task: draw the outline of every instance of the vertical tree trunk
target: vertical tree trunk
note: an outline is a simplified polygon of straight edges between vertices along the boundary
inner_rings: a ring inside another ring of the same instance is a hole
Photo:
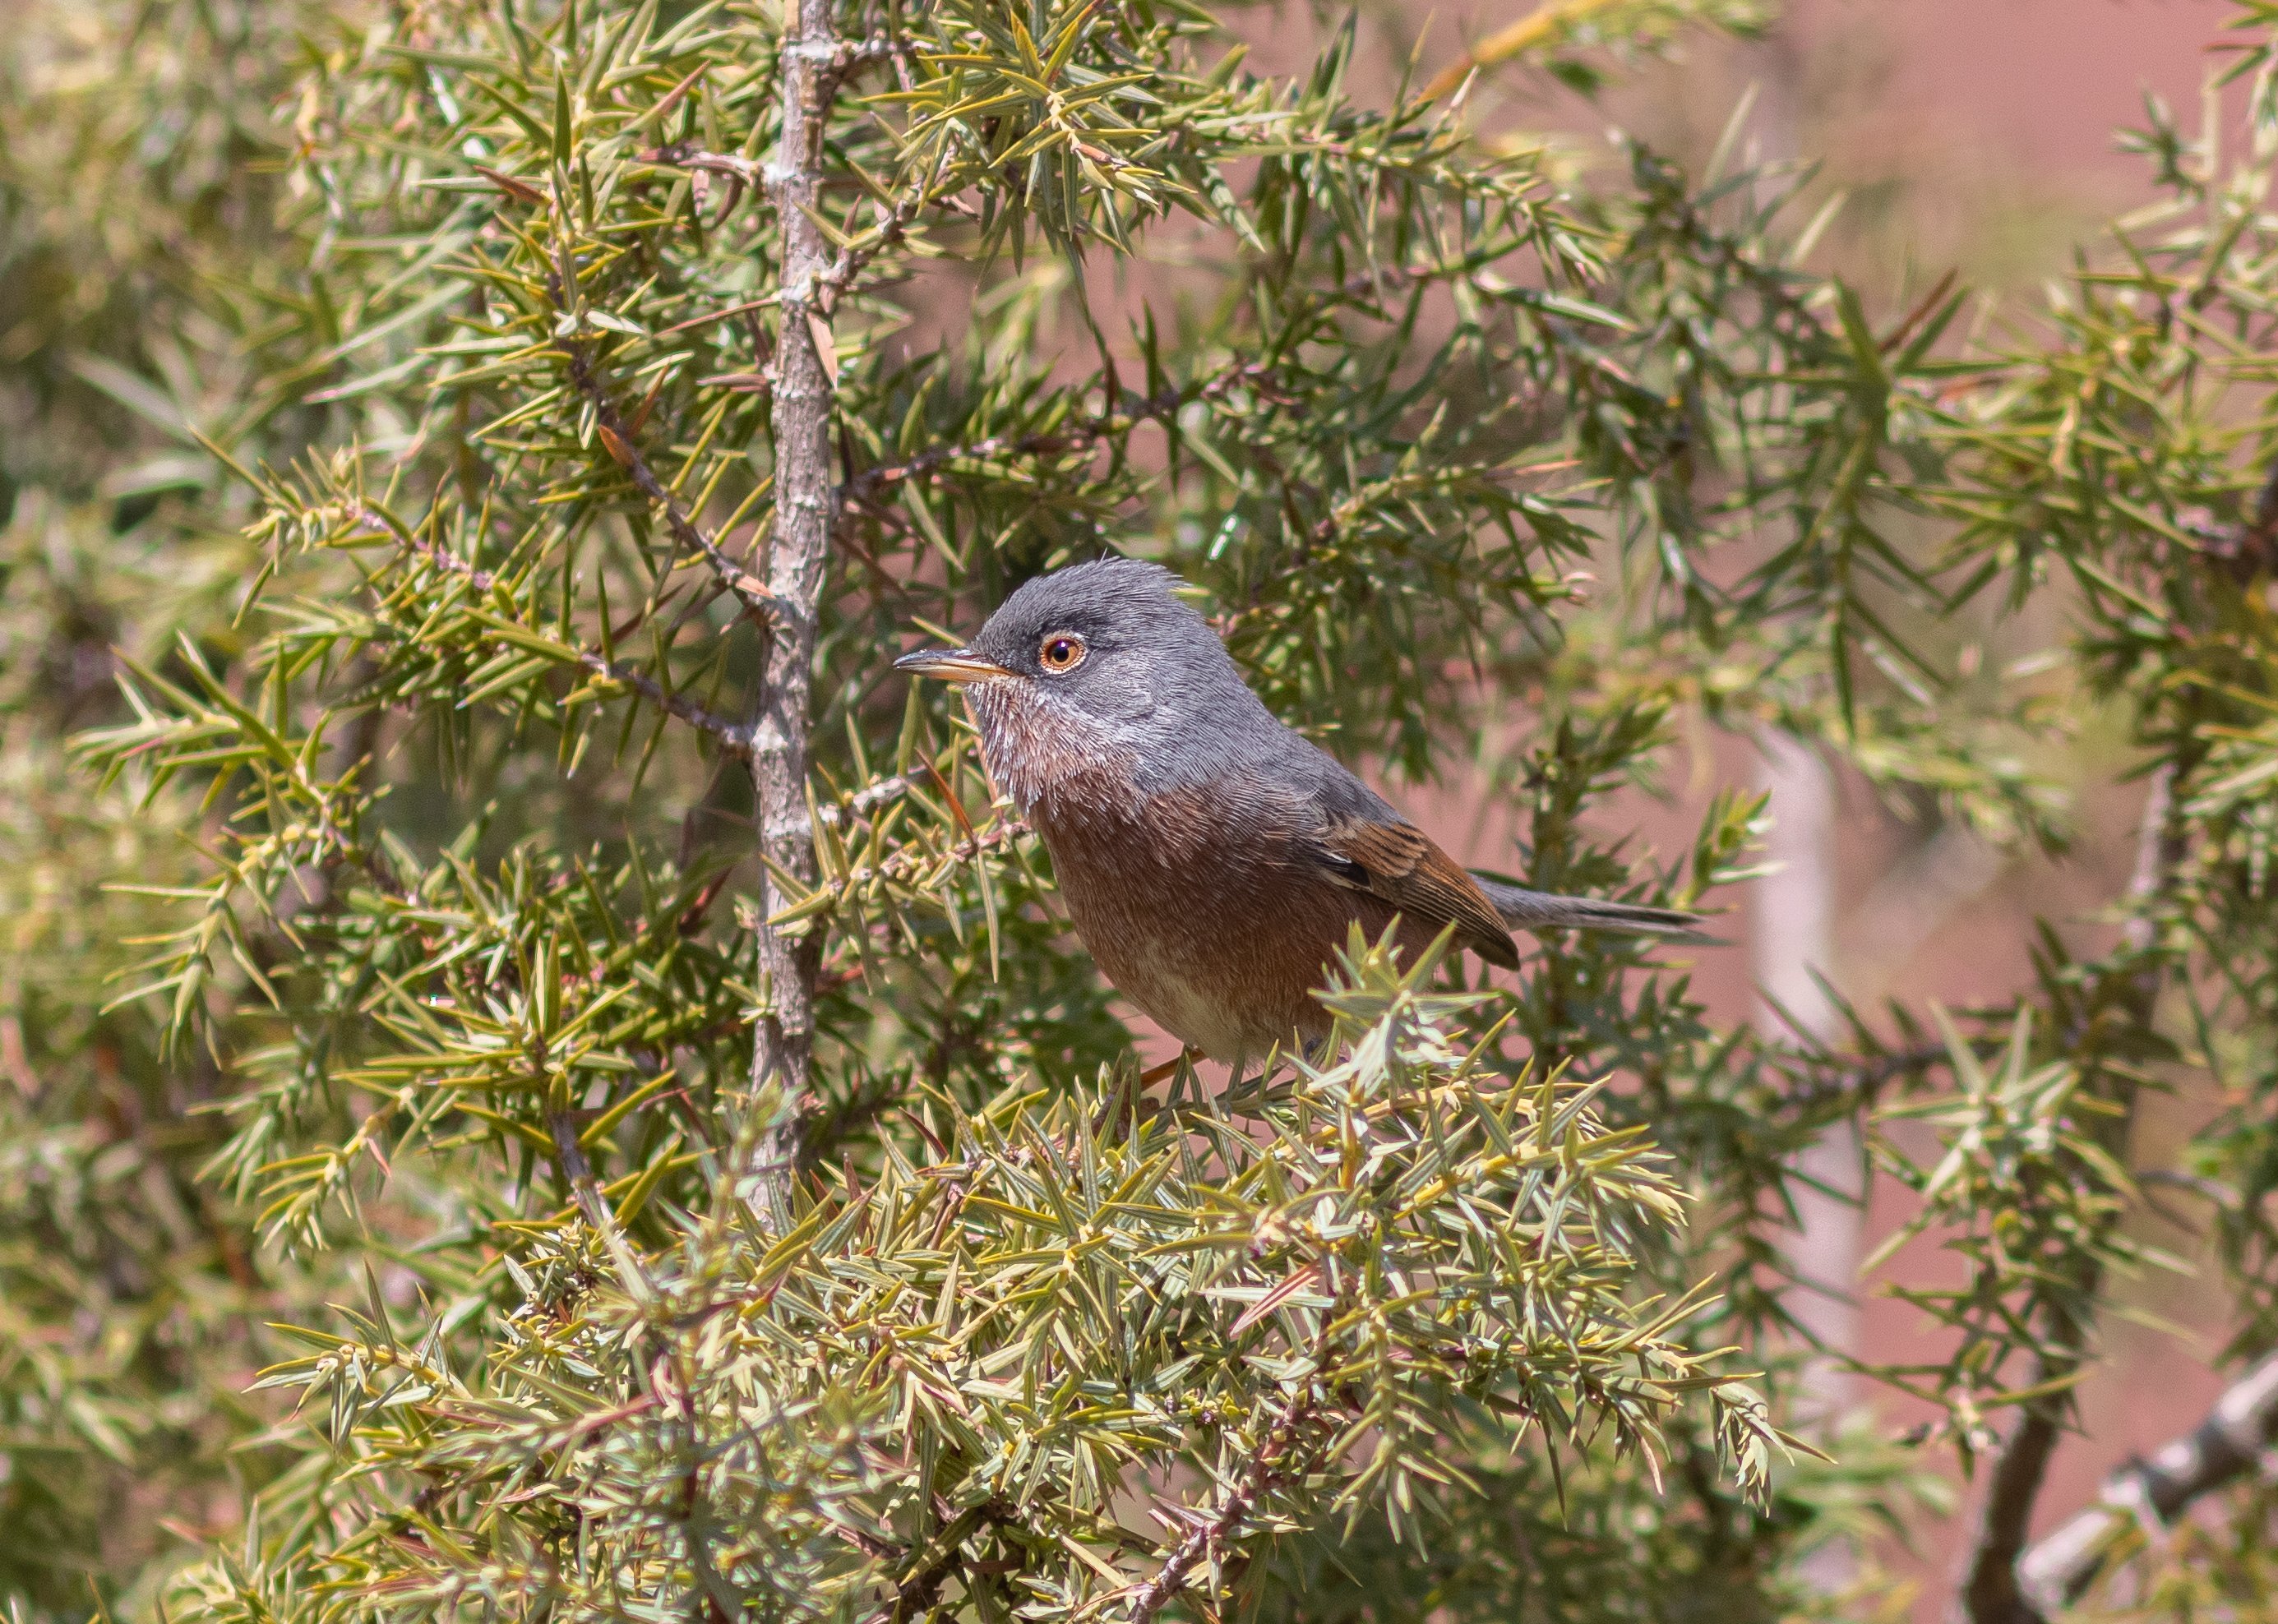
[[[1832,1036],[1834,1007],[1812,972],[1824,972],[1831,961],[1835,891],[1832,786],[1826,766],[1805,746],[1782,735],[1767,739],[1761,785],[1770,792],[1773,823],[1766,856],[1779,867],[1758,884],[1751,931],[1752,967],[1762,995],[1758,1025],[1770,1033],[1782,1032],[1790,1021],[1808,1037]],[[1830,1356],[1852,1353],[1858,1344],[1859,1314],[1854,1292],[1862,1234],[1861,1148],[1855,1131],[1846,1123],[1835,1125],[1796,1158],[1793,1170],[1797,1228],[1785,1248],[1790,1266],[1801,1284],[1786,1305],[1799,1323]],[[1802,1419],[1823,1432],[1852,1399],[1852,1381],[1831,1357],[1814,1357],[1802,1371],[1800,1400]],[[1824,1595],[1843,1591],[1855,1578],[1855,1556],[1846,1546],[1832,1543],[1814,1552],[1802,1566],[1804,1581]]]
[[[1754,975],[1763,995],[1758,1022],[1769,1032],[1780,1033],[1790,1020],[1808,1037],[1831,1037],[1835,1010],[1812,972],[1824,972],[1832,957],[1834,899],[1832,789],[1825,766],[1807,748],[1781,736],[1767,742],[1762,785],[1770,792],[1772,827],[1766,854],[1780,867],[1758,883],[1751,938]],[[1800,1224],[1788,1254],[1806,1288],[1790,1306],[1798,1321],[1832,1353],[1849,1353],[1855,1345],[1858,1313],[1852,1293],[1860,1247],[1859,1149],[1855,1135],[1846,1128],[1832,1131],[1798,1158],[1796,1170],[1804,1181],[1794,1193]],[[1806,1404],[1823,1414],[1838,1407],[1847,1395],[1841,1374],[1823,1364],[1806,1373]]]
[[[781,141],[766,178],[784,244],[779,299],[781,326],[773,364],[774,519],[764,576],[776,601],[752,730],[752,768],[761,847],[770,866],[761,881],[762,909],[770,917],[790,902],[778,874],[809,882],[814,875],[814,835],[806,803],[807,742],[815,629],[837,507],[829,446],[835,368],[820,282],[829,263],[829,245],[809,212],[815,203],[827,107],[824,95],[837,50],[831,0],[791,0],[791,16],[780,64]],[[755,1099],[772,1083],[780,1091],[776,1117],[758,1145],[763,1206],[778,1228],[786,1224],[799,1119],[806,1103],[814,1035],[814,990],[820,946],[813,935],[794,942],[763,926],[759,951],[768,1004],[756,1035],[752,1077]]]

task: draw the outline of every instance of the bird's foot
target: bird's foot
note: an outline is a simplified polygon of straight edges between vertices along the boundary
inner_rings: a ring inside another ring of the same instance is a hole
[[[1200,1050],[1189,1047],[1173,1058],[1144,1071],[1141,1073],[1140,1083],[1143,1087],[1151,1086],[1172,1077],[1181,1064],[1198,1062],[1204,1057]]]

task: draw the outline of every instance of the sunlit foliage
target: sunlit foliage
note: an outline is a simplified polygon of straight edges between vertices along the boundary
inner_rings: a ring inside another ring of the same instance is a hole
[[[1476,128],[1457,80],[1363,94],[1357,22],[1294,80],[1247,66],[1234,11],[1161,3],[845,4],[820,44],[776,4],[243,4],[34,11],[0,116],[0,408],[24,427],[5,450],[0,1008],[1,1585],[28,1615],[106,1605],[228,1620],[470,1615],[752,1619],[1768,1619],[1844,1609],[1806,1559],[1903,1522],[1930,1494],[1905,1448],[1856,1430],[1800,1445],[1785,1254],[1799,1151],[1847,1126],[1959,1267],[1909,1297],[1945,1334],[1930,1363],[1864,1369],[1938,1407],[1927,1438],[1999,1468],[1979,1540],[1998,1580],[2120,1271],[2150,1265],[2130,1125],[2145,1089],[2211,1084],[2225,1110],[2167,1171],[2213,1205],[2245,1354],[2269,1346],[2275,637],[2267,327],[2278,227],[2262,210],[2277,120],[2267,62],[2242,57],[2253,145],[2234,172],[2163,124],[2141,137],[2174,202],[2097,250],[2045,310],[1971,325],[1948,283],[1884,315],[1812,271],[1803,179],[1645,151],[1579,180],[1539,141]],[[1059,926],[1047,859],[990,790],[954,705],[891,674],[907,637],[969,629],[1018,580],[1111,549],[1170,564],[1274,709],[1368,770],[1410,782],[1457,771],[1521,814],[1504,868],[1545,887],[1724,911],[1754,873],[1761,799],[1727,789],[1673,859],[1624,841],[1604,802],[1665,782],[1689,729],[1800,736],[1913,816],[2052,850],[2068,831],[2043,742],[2098,706],[2154,790],[2138,873],[2098,952],[2046,942],[2025,996],[1966,1010],[1859,1011],[1834,1045],[1712,1022],[1678,953],[1559,939],[1494,982],[1355,941],[1337,979],[1335,1052],[1231,1086],[1187,1067],[1147,1085],[1106,988]],[[822,364],[832,485],[802,813],[755,812],[763,655],[800,606],[770,587],[786,351]],[[1582,2],[1473,52],[1582,83],[1754,6]],[[810,1073],[754,1072],[754,1028],[784,1007],[767,949],[802,942],[819,1013]],[[812,179],[827,269],[784,286],[783,165]],[[780,149],[788,53],[807,51],[822,142]],[[1976,657],[2031,611],[2063,641],[2007,669]],[[754,848],[790,835],[814,862],[764,873]]]

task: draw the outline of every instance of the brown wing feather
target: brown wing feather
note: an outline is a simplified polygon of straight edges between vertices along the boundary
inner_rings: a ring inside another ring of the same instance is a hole
[[[1343,818],[1328,823],[1317,837],[1328,873],[1341,883],[1382,898],[1407,917],[1439,926],[1454,923],[1458,942],[1495,964],[1515,968],[1520,960],[1510,931],[1471,875],[1420,831],[1406,824]]]

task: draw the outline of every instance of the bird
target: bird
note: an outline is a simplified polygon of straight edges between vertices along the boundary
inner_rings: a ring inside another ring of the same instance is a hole
[[[1391,929],[1407,963],[1451,929],[1455,943],[1507,970],[1521,962],[1512,932],[1580,928],[1691,937],[1701,920],[1678,911],[1536,891],[1470,873],[1335,759],[1278,720],[1245,682],[1217,632],[1177,591],[1179,578],[1151,562],[1112,555],[1036,576],[1016,588],[965,648],[921,649],[896,660],[898,670],[961,685],[991,782],[1043,838],[1070,922],[1107,981],[1190,1051],[1236,1067],[1296,1041],[1314,1048],[1330,1033],[1332,1019],[1318,995],[1356,923],[1373,941]]]

